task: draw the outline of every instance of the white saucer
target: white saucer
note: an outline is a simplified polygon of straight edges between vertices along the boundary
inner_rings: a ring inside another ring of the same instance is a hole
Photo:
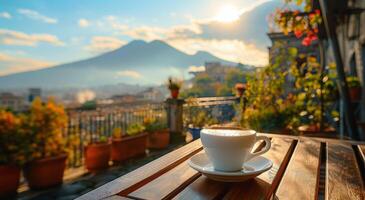
[[[262,156],[258,156],[246,162],[243,167],[241,171],[229,172],[219,171],[215,170],[212,164],[205,153],[200,153],[191,157],[188,163],[192,168],[200,172],[204,175],[209,178],[217,181],[228,182],[241,182],[255,177],[268,170],[272,167],[273,163],[268,159]]]

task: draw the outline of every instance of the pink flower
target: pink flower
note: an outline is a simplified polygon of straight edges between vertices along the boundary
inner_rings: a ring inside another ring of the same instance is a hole
[[[302,45],[307,46],[309,46],[311,43],[311,38],[307,36],[308,37],[305,37],[302,41]]]

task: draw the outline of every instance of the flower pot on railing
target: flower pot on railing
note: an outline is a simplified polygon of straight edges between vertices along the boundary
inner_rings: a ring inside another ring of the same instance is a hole
[[[17,193],[17,189],[19,185],[20,175],[20,171],[21,171],[19,167],[15,165],[0,165],[0,199],[10,199],[15,197]]]
[[[34,160],[26,164],[24,171],[24,175],[28,182],[29,187],[32,189],[43,189],[59,185],[61,185],[63,181],[63,177],[66,164],[67,154],[63,154],[61,155],[47,158],[39,159]]]
[[[236,92],[236,96],[238,97],[242,97],[244,92],[246,89],[246,85],[242,83],[237,83],[235,86]]]
[[[151,132],[148,134],[148,148],[157,149],[161,149],[166,148],[169,144],[170,138],[170,134],[168,129],[163,129],[165,130],[162,130]]]
[[[189,127],[188,129],[192,136],[192,139],[195,140],[200,138],[200,133],[202,129],[203,128],[193,127]]]
[[[171,77],[169,77],[168,82],[168,86],[167,84],[169,91],[170,89],[171,97],[171,98],[176,99],[178,98],[180,87],[181,89],[182,81],[180,81]]]
[[[173,99],[177,99],[179,95],[179,90],[177,89],[173,89],[175,90],[170,90],[171,96]]]
[[[85,147],[85,163],[86,167],[90,172],[95,173],[104,169],[108,168],[111,155],[111,144],[109,144],[105,142],[102,142],[98,143],[94,143],[90,144]]]
[[[145,133],[141,133],[141,134],[119,138],[113,138],[112,141],[112,147],[111,158],[113,162],[118,163],[127,160],[127,159],[139,156],[144,155],[147,147],[147,134]]]

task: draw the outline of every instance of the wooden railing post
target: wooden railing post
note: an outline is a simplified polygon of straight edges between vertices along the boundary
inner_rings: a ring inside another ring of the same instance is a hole
[[[166,105],[167,116],[169,131],[170,129],[170,141],[171,143],[175,143],[185,141],[185,138],[183,134],[183,104],[186,102],[182,99],[170,99],[170,98],[165,101]]]

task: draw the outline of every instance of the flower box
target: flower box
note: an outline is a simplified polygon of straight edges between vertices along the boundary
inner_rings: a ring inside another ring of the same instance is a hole
[[[147,141],[148,137],[147,133],[142,133],[137,135],[120,138],[113,138],[112,141],[112,148],[111,157],[112,161],[117,163],[120,162],[127,160],[127,159],[139,156],[144,155],[147,147]]]
[[[28,182],[29,187],[32,189],[43,189],[55,186],[61,185],[63,181],[63,177],[66,164],[67,154],[62,154],[62,155],[45,158],[33,160],[27,164],[24,169],[24,175]]]
[[[87,145],[85,148],[85,164],[87,169],[91,172],[95,173],[104,169],[108,168],[111,155],[111,144],[105,143],[94,143]]]
[[[148,148],[157,149],[161,149],[166,148],[169,144],[170,138],[170,134],[168,129],[163,129],[165,130],[162,130],[151,132],[148,134]]]

